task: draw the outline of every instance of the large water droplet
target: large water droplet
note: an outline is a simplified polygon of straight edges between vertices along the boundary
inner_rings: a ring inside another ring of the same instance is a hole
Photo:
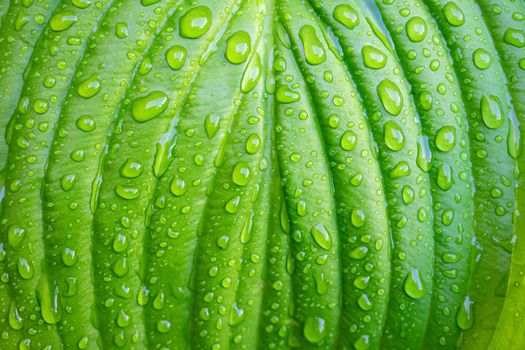
[[[464,330],[470,329],[474,322],[473,308],[472,306],[473,302],[470,300],[469,296],[466,296],[463,302],[459,307],[457,315],[456,320],[458,327]]]
[[[369,68],[375,69],[379,69],[385,67],[387,60],[387,56],[383,52],[376,48],[372,46],[367,45],[362,48],[362,56],[364,64]]]
[[[315,344],[320,343],[324,339],[326,331],[325,326],[325,319],[318,317],[309,317],[306,318],[303,330],[303,333],[307,341]]]
[[[500,127],[503,123],[505,118],[504,115],[499,98],[493,95],[483,95],[481,99],[481,113],[483,121],[486,126],[491,129],[495,129]]]
[[[405,142],[405,137],[403,132],[401,128],[398,124],[393,121],[387,121],[384,125],[384,140],[387,147],[393,151],[398,151],[404,148]]]
[[[310,232],[312,236],[316,243],[320,245],[320,246],[325,249],[329,251],[332,246],[332,239],[331,235],[326,229],[323,224],[319,224],[311,228]]]
[[[326,59],[326,55],[325,50],[321,42],[317,36],[314,28],[309,25],[304,25],[300,30],[299,35],[303,45],[304,50],[304,54],[307,62],[311,65],[317,65],[323,63]]]
[[[49,22],[49,25],[52,30],[57,32],[66,30],[72,26],[78,19],[77,15],[72,11],[66,11],[62,12],[59,12],[54,15]]]
[[[237,31],[228,38],[227,41],[225,56],[228,61],[233,64],[239,64],[244,63],[247,59],[251,51],[251,40],[250,36],[247,32],[243,31]]]
[[[335,20],[347,27],[348,29],[352,29],[360,23],[357,11],[349,5],[345,4],[340,4],[335,7],[333,12],[333,16]]]
[[[184,64],[186,60],[187,54],[187,50],[185,47],[178,45],[174,45],[166,51],[166,56],[165,54],[166,61],[169,67],[174,70],[178,70],[183,67]]]
[[[78,93],[81,97],[86,98],[90,98],[96,95],[101,89],[101,84],[97,76],[98,75],[93,74],[89,78],[78,85],[77,90]]]
[[[416,16],[407,21],[406,25],[406,29],[407,35],[410,40],[414,42],[418,42],[423,41],[425,37],[427,32],[427,24],[420,16]]]
[[[212,19],[212,15],[211,11],[208,7],[204,6],[197,6],[187,11],[180,19],[179,27],[180,29],[180,35],[185,38],[195,39],[200,37],[206,33],[209,29],[211,25]]]
[[[465,21],[465,17],[463,12],[459,6],[455,3],[455,2],[451,1],[444,6],[442,11],[448,23],[453,26],[459,26],[463,25]]]
[[[134,119],[139,122],[145,122],[150,120],[156,117],[164,111],[168,105],[168,98],[166,94],[160,91],[154,91],[149,94],[143,97],[138,98],[133,101],[131,108],[131,112]]]
[[[444,152],[449,152],[455,148],[456,144],[456,129],[452,126],[445,126],[440,128],[436,134],[435,143],[437,148]]]
[[[400,91],[398,86],[395,83],[388,79],[385,79],[379,83],[377,87],[377,92],[384,107],[387,112],[395,116],[399,115],[402,109],[403,105],[403,98]]]
[[[418,299],[423,297],[426,293],[426,288],[419,270],[417,269],[412,269],[407,275],[404,284],[404,289],[407,295],[414,299]]]

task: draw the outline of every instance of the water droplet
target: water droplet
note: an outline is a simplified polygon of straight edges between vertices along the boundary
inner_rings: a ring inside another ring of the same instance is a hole
[[[356,350],[367,350],[369,347],[369,336],[367,335],[361,335],[353,344]]]
[[[387,60],[387,56],[383,52],[376,48],[372,46],[367,45],[362,48],[362,53],[363,61],[366,67],[373,69],[380,69],[385,67]]]
[[[240,161],[236,164],[233,170],[232,175],[232,181],[236,184],[240,186],[247,186],[251,178],[251,171],[249,165],[245,162]]]
[[[23,325],[23,320],[19,313],[18,307],[17,307],[15,302],[13,300],[10,304],[9,311],[8,321],[11,328],[15,330],[19,330],[22,329]]]
[[[467,330],[471,328],[474,322],[473,307],[472,308],[473,303],[467,295],[463,302],[460,306],[456,317],[456,321],[459,328],[463,330]]]
[[[276,93],[276,98],[279,103],[287,104],[299,101],[301,97],[298,93],[290,89],[289,87],[285,86],[279,86]]]
[[[81,9],[83,9],[88,8],[91,4],[91,0],[71,0],[72,4],[77,7]]]
[[[403,202],[407,205],[411,203],[412,203],[415,198],[415,195],[413,189],[409,186],[411,185],[405,185],[402,190],[402,194]]]
[[[220,127],[220,123],[221,119],[219,115],[214,114],[210,114],[206,117],[205,122],[205,129],[207,136],[209,139],[213,138],[219,129]]]
[[[363,259],[367,254],[369,249],[365,246],[361,246],[356,248],[355,248],[349,252],[349,257],[353,258],[351,259],[359,260]]]
[[[370,300],[369,299],[368,295],[367,295],[364,293],[358,297],[357,302],[360,308],[365,311],[371,310],[373,306]]]
[[[134,119],[139,122],[145,122],[150,120],[156,117],[160,114],[167,108],[168,104],[168,98],[166,94],[160,91],[154,91],[149,94],[143,97],[138,98],[133,101],[131,108],[131,113]]]
[[[303,333],[307,341],[315,344],[320,343],[324,339],[326,330],[325,327],[325,319],[318,317],[309,317],[306,318],[303,330]]]
[[[474,51],[473,56],[473,60],[476,67],[482,70],[489,68],[492,62],[492,58],[489,52],[481,48],[479,48]]]
[[[128,266],[126,257],[119,257],[113,265],[112,268],[113,273],[118,277],[122,277],[126,275],[127,274],[129,269]]]
[[[230,308],[229,322],[231,326],[235,326],[240,324],[243,320],[245,316],[245,312],[242,308],[238,307],[236,303],[233,303],[231,309]]]
[[[394,179],[410,175],[411,174],[411,170],[407,162],[403,161],[400,161],[390,172],[390,178]]]
[[[160,333],[168,333],[171,329],[171,322],[167,320],[159,320],[156,325],[157,331]]]
[[[61,259],[64,265],[68,267],[71,267],[75,265],[78,259],[78,257],[74,249],[68,248],[67,247],[61,250]]]
[[[414,42],[421,42],[425,38],[427,31],[427,26],[425,21],[419,16],[416,16],[407,21],[406,25],[406,29],[407,35],[410,40]]]
[[[157,310],[161,310],[164,308],[165,302],[165,296],[163,291],[161,290],[160,290],[153,301],[153,308]]]
[[[171,193],[176,196],[179,197],[185,194],[187,190],[187,186],[185,181],[184,180],[177,177],[174,177],[174,178],[171,183],[170,188]]]
[[[349,5],[345,4],[340,4],[335,7],[333,12],[333,16],[335,20],[347,27],[348,29],[352,29],[360,23],[357,11]]]
[[[356,147],[357,143],[357,135],[354,131],[350,130],[347,130],[342,136],[340,141],[340,145],[343,150],[350,151],[354,149]]]
[[[388,79],[385,79],[379,83],[377,87],[377,92],[384,107],[387,112],[395,116],[399,115],[402,109],[403,105],[403,98],[400,91],[398,87],[395,83]]]
[[[251,92],[249,91],[253,90],[259,81],[262,74],[262,66],[261,59],[258,53],[256,53],[251,60],[244,72],[241,82],[241,91],[244,93]]]
[[[437,148],[444,152],[449,152],[455,148],[456,144],[456,129],[452,126],[445,126],[440,128],[436,134],[435,143]]]
[[[52,30],[57,32],[62,31],[63,31],[69,28],[76,22],[78,18],[74,12],[70,11],[65,11],[63,12],[59,12],[53,15],[53,16],[49,22],[49,25]]]
[[[174,70],[178,70],[183,67],[185,63],[187,55],[187,50],[185,47],[178,45],[174,45],[166,51],[166,56],[165,54],[166,61],[169,67]]]
[[[452,168],[447,163],[443,163],[439,166],[438,170],[437,179],[437,184],[441,189],[445,191],[449,190],[452,186],[453,182],[452,175]]]
[[[20,227],[18,227],[11,225],[8,229],[8,242],[11,247],[16,248],[20,245],[25,235],[25,229]]]
[[[309,25],[305,25],[300,28],[299,35],[303,45],[304,53],[307,62],[311,65],[317,65],[323,63],[326,59],[326,55],[325,50],[321,42],[317,36],[315,29]]]
[[[179,27],[180,29],[180,35],[185,38],[194,39],[198,38],[202,36],[207,33],[211,25],[212,19],[212,15],[211,11],[208,7],[204,6],[198,6],[188,10],[180,19]]]
[[[523,30],[509,28],[505,31],[504,38],[504,42],[508,44],[516,47],[521,48],[525,47],[525,34]]]
[[[240,200],[240,196],[235,196],[232,198],[226,203],[225,208],[228,213],[233,214],[237,213],[239,209]]]
[[[85,132],[90,132],[94,130],[95,130],[96,126],[95,121],[92,117],[87,115],[83,115],[78,118],[76,122],[76,126],[81,130]]]
[[[418,138],[417,150],[417,157],[416,161],[419,168],[427,173],[430,169],[431,165],[432,155],[428,142],[428,137],[424,136]]]
[[[247,153],[252,154],[254,154],[258,152],[260,148],[262,143],[261,139],[259,135],[254,133],[249,136],[246,142],[246,146],[245,146]]]
[[[483,95],[481,99],[481,112],[482,118],[484,123],[488,128],[493,129],[499,128],[503,124],[504,120],[504,113],[499,98],[493,95]]]
[[[251,51],[251,40],[250,36],[247,32],[243,31],[237,31],[228,38],[227,41],[225,56],[228,61],[233,64],[239,64],[244,63],[247,59]]]
[[[138,198],[140,194],[139,190],[137,188],[125,186],[120,184],[115,187],[115,193],[120,197],[123,199],[130,200]]]
[[[29,262],[24,258],[19,258],[18,261],[17,265],[18,271],[20,275],[23,279],[27,280],[31,279],[34,275],[34,270],[31,266]]]
[[[128,27],[127,23],[123,22],[117,22],[115,26],[115,36],[121,39],[127,38],[129,34],[128,31]]]
[[[358,209],[354,208],[352,211],[351,218],[352,225],[357,228],[363,227],[364,226],[366,221],[366,217],[362,209]]]
[[[332,238],[330,234],[325,228],[323,224],[319,224],[311,228],[310,232],[312,236],[316,243],[326,250],[330,250],[332,246]]]
[[[384,125],[384,138],[386,146],[393,151],[398,151],[404,148],[405,143],[405,139],[404,134],[400,126],[393,121],[387,121]]]
[[[36,99],[33,105],[33,107],[36,113],[41,114],[43,114],[48,111],[49,107],[49,103],[47,100],[39,98],[40,99]]]
[[[78,85],[77,90],[78,93],[81,97],[86,98],[90,98],[94,96],[100,91],[102,86],[101,85],[100,81],[98,79],[97,75],[93,74],[86,80]]]
[[[138,161],[131,158],[128,158],[120,170],[120,174],[122,177],[129,178],[135,178],[141,175],[143,169],[141,163],[138,162]]]
[[[367,287],[370,281],[370,276],[360,276],[355,279],[353,283],[356,288],[363,290]]]
[[[37,298],[40,306],[40,310],[43,318],[46,323],[51,324],[56,324],[61,320],[62,314],[63,309],[61,304],[59,292],[57,287],[51,288],[48,278],[46,276],[42,276],[39,281],[37,288]]]
[[[404,289],[407,295],[414,299],[418,299],[423,297],[426,293],[426,288],[423,282],[423,280],[419,270],[417,269],[412,269],[407,275],[404,284]]]
[[[453,26],[459,26],[463,25],[465,21],[465,17],[463,12],[457,4],[452,1],[450,1],[444,6],[442,11],[448,23]]]

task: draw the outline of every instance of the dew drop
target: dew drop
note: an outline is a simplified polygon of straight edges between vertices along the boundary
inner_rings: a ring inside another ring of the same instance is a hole
[[[165,56],[166,61],[169,67],[174,70],[178,70],[182,68],[185,63],[187,55],[187,50],[185,47],[178,45],[174,45],[167,50]]]
[[[314,344],[320,343],[324,339],[326,331],[325,326],[325,319],[318,317],[309,317],[306,318],[303,330],[303,333],[307,341]]]
[[[410,40],[414,42],[421,42],[425,38],[427,31],[427,24],[420,16],[416,16],[407,21],[406,25],[406,29],[407,35]]]
[[[400,91],[398,87],[395,83],[388,79],[385,79],[379,83],[377,87],[377,92],[384,107],[387,112],[395,116],[399,115],[402,109],[403,105],[403,98]]]
[[[307,62],[311,65],[317,65],[323,63],[326,59],[326,55],[325,50],[321,42],[317,36],[315,30],[312,26],[308,25],[304,25],[299,31],[299,35],[303,45],[304,50],[304,54]]]
[[[345,4],[340,4],[335,7],[333,12],[333,16],[335,20],[347,27],[348,29],[352,29],[360,23],[357,11],[349,5]]]
[[[168,98],[166,94],[160,91],[154,91],[144,97],[140,97],[134,100],[131,107],[131,113],[134,119],[139,122],[145,122],[150,120],[156,117],[160,114],[167,108],[168,104]]]
[[[419,299],[425,296],[426,292],[426,288],[423,282],[423,280],[419,270],[417,269],[412,269],[407,275],[404,284],[404,289],[407,295],[414,299]]]
[[[72,11],[65,11],[54,14],[49,23],[50,28],[54,31],[57,32],[63,31],[71,27],[78,19],[77,15]]]
[[[373,69],[380,69],[385,67],[387,60],[387,56],[381,51],[373,46],[365,45],[362,49],[362,55],[363,61],[366,67]]]
[[[332,246],[332,238],[330,234],[326,229],[323,224],[319,224],[311,228],[310,232],[315,242],[324,249],[329,251]]]
[[[212,19],[212,15],[211,11],[208,7],[204,6],[198,6],[188,10],[180,19],[179,27],[180,29],[180,35],[185,38],[191,39],[195,39],[200,37],[207,33],[211,25]]]
[[[225,56],[228,61],[233,64],[239,64],[244,63],[247,59],[251,51],[251,40],[250,36],[247,32],[243,31],[237,31],[228,38],[227,41]]]

